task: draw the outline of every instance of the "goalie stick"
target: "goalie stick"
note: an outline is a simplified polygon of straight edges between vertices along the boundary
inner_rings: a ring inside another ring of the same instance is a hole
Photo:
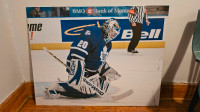
[[[111,101],[116,101],[120,100],[129,96],[133,93],[133,89],[131,89],[121,94],[114,96],[111,97]]]
[[[111,101],[115,101],[120,100],[129,96],[133,93],[133,90],[131,89],[119,95],[113,96],[107,100]],[[45,47],[43,47],[43,51],[44,50],[52,56],[58,61],[62,64],[68,69],[70,69],[70,67],[68,66],[62,61],[58,58]],[[97,94],[101,96],[103,94]],[[89,80],[86,81],[91,82]],[[96,88],[98,88],[97,86]],[[85,79],[86,79],[86,78],[85,77]]]
[[[44,50],[50,54],[52,56],[58,61],[62,64],[68,69],[70,69],[70,67],[68,66],[58,58],[45,47],[43,47],[43,51]]]

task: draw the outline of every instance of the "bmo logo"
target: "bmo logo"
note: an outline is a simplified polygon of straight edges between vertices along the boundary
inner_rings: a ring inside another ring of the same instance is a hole
[[[161,32],[161,29],[151,29],[150,32],[144,31],[142,31],[141,35],[141,39],[144,40],[162,40],[162,38],[158,38],[162,36],[160,36]],[[121,39],[131,39],[133,34],[132,35],[132,30],[130,30],[126,29],[128,30],[123,30],[122,36]]]
[[[72,11],[74,14],[79,13],[85,13],[85,9],[73,9]]]
[[[86,13],[89,15],[92,15],[93,13],[93,9],[89,7],[86,9]]]

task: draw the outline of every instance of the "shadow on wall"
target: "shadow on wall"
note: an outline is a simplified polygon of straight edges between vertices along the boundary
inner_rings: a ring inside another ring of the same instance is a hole
[[[180,42],[177,49],[174,57],[169,67],[164,75],[162,80],[167,81],[167,80],[171,81],[173,80],[178,69],[183,59],[183,58],[185,55],[187,49],[189,46],[192,50],[192,47],[187,45],[189,45],[189,44],[194,31],[195,25],[196,22],[191,22],[187,23],[187,24],[185,28]],[[192,59],[191,65],[194,65],[195,61],[196,60]],[[193,69],[192,67],[189,69]],[[194,70],[189,70],[192,71]]]
[[[188,47],[192,48],[189,44],[192,38],[193,33],[195,28],[196,21],[195,21],[187,23],[187,24],[182,35],[181,40],[179,44],[177,49],[176,50],[175,55],[169,67],[164,75],[162,80],[165,81],[173,81],[174,78],[181,63]],[[200,75],[199,77],[200,69],[199,70],[200,65],[197,63],[196,63],[194,58],[193,56],[191,60],[190,73],[188,79],[188,81],[189,83],[194,82],[198,82],[196,81],[200,80]],[[195,89],[190,87],[192,86],[188,86],[187,91],[185,94],[185,97],[184,99],[187,99],[186,96],[188,96],[188,94],[191,94],[191,90],[193,90]],[[171,92],[170,90],[170,95],[167,95],[173,97],[173,86]],[[184,102],[182,103],[177,103],[177,105],[183,105],[184,103]],[[160,90],[156,90],[158,91],[154,94],[156,95]],[[153,101],[153,96],[151,101]],[[148,103],[151,104],[151,102]]]

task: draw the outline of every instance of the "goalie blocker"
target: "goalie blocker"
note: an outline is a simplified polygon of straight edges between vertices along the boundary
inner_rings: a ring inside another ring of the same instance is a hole
[[[68,74],[69,72],[68,81],[66,82],[59,81],[47,88],[46,88],[45,92],[48,97],[51,98],[69,97],[78,98],[88,98],[93,97],[98,95],[100,96],[104,95],[107,91],[109,87],[111,81],[116,80],[122,76],[116,71],[112,68],[106,63],[99,67],[99,69],[95,72],[89,72],[84,66],[84,61],[77,59],[71,59],[71,61],[66,63],[68,64],[66,65],[70,66],[70,69],[67,69]]]

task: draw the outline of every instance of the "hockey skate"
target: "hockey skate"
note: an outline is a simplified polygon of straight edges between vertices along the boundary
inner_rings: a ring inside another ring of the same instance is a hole
[[[131,50],[129,51],[128,49],[128,53],[140,53],[136,50]]]
[[[44,93],[46,94],[44,95],[51,99],[55,99],[63,97],[66,97],[62,95],[61,96],[58,92],[57,94],[57,91],[62,91],[63,92],[66,90],[61,86],[60,85],[61,83],[65,83],[67,82],[60,81],[56,82],[48,87],[46,87]]]
[[[56,90],[50,90],[47,88],[45,88],[45,94],[48,98],[52,99],[56,99],[61,97],[61,95],[59,94],[57,94]]]

